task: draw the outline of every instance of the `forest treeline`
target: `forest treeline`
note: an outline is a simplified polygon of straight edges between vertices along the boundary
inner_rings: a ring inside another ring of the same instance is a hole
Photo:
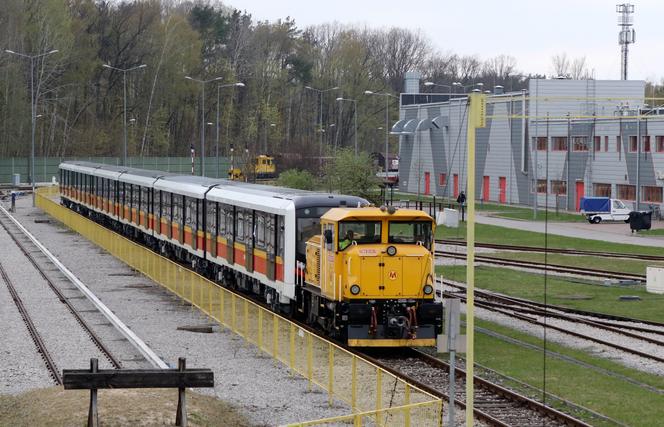
[[[284,166],[317,167],[321,136],[326,155],[335,147],[354,146],[354,108],[357,104],[358,141],[361,151],[383,151],[386,97],[364,95],[365,90],[396,95],[403,90],[404,73],[418,69],[425,79],[444,85],[484,82],[484,90],[500,84],[507,90],[520,90],[528,78],[517,71],[515,58],[502,54],[488,59],[438,52],[424,34],[401,28],[378,29],[331,24],[300,28],[290,18],[266,23],[253,19],[250,13],[219,2],[152,0],[114,1],[86,0],[3,0],[0,16],[0,38],[2,49],[30,55],[58,51],[32,60],[7,52],[0,53],[0,90],[1,96],[0,157],[23,156],[29,154],[30,128],[30,63],[34,65],[34,90],[37,102],[37,156],[120,156],[122,147],[123,73],[103,66],[127,69],[147,64],[126,74],[129,156],[187,155],[192,145],[198,149],[201,129],[201,107],[205,115],[207,153],[212,154],[216,147],[218,106],[220,153],[227,156],[232,145],[236,150],[279,155]],[[220,79],[205,85],[205,103],[201,104],[201,84],[184,78]],[[389,98],[391,122],[398,118],[397,98]],[[218,84],[243,82],[245,86],[216,88]],[[339,97],[358,100],[356,104],[336,101]],[[322,94],[307,87],[323,90],[338,87]],[[445,86],[434,91],[447,92]]]

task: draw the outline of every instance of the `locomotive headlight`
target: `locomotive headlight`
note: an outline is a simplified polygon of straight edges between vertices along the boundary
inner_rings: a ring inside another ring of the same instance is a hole
[[[386,248],[386,252],[389,256],[393,256],[396,255],[397,251],[397,248],[394,246],[389,246]]]
[[[353,295],[357,295],[359,294],[361,290],[359,285],[355,284],[350,287],[350,291]]]
[[[423,288],[423,290],[424,294],[429,295],[431,295],[433,292],[433,286],[429,284],[426,284]]]

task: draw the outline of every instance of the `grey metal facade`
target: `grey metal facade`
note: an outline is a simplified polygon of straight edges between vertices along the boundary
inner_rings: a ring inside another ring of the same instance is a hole
[[[538,205],[575,210],[580,196],[605,195],[609,188],[611,197],[620,198],[635,209],[643,209],[652,203],[661,205],[664,182],[664,115],[658,115],[644,106],[645,81],[629,81],[532,79],[528,91],[489,96],[487,103],[487,126],[476,131],[476,200],[532,205],[536,196]],[[407,192],[452,197],[466,188],[466,152],[467,100],[466,96],[453,98],[443,102],[401,105],[400,119],[420,121],[428,119],[438,124],[410,133],[400,133],[400,189]],[[540,150],[536,144],[540,137]]]

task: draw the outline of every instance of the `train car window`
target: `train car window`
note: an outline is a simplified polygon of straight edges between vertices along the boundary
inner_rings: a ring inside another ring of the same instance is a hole
[[[236,213],[236,225],[235,227],[236,231],[235,240],[240,242],[244,242],[245,230],[244,232],[245,224],[245,209],[237,208]]]
[[[220,215],[220,229],[219,234],[227,239],[233,239],[234,221],[234,210],[232,205],[223,204],[219,206],[221,210]]]
[[[161,204],[161,198],[162,194],[160,190],[156,190],[152,189],[153,194],[152,213],[156,215],[161,216],[162,215]]]
[[[207,201],[206,212],[206,228],[205,232],[209,232],[213,236],[217,236],[217,203],[209,201]]]
[[[184,206],[184,224],[190,227],[194,227],[195,215],[195,199],[189,197],[185,197]]]
[[[149,195],[149,188],[144,186],[142,187],[141,188],[141,209],[146,213],[150,212],[149,205],[150,200]]]
[[[205,231],[204,229],[208,226],[206,222],[204,217],[204,212],[203,205],[204,201],[200,199],[196,199],[196,223],[195,225],[197,230],[201,230]]]
[[[297,223],[296,232],[297,252],[301,258],[305,256],[306,252],[306,242],[315,235],[320,233],[320,217],[330,209],[329,207],[313,207],[309,208],[298,209],[296,213]]]
[[[255,227],[256,245],[258,248],[265,249],[266,247],[266,214],[261,212],[256,212],[255,217]]]
[[[173,217],[172,221],[182,226],[183,212],[183,196],[176,194],[172,194],[172,201]]]
[[[381,221],[343,221],[339,223],[339,250],[343,250],[352,243],[363,244],[381,243]]]
[[[390,221],[388,229],[388,242],[398,244],[420,244],[431,250],[432,232],[432,225],[430,221],[411,221],[407,222],[397,221]]]
[[[276,236],[275,229],[276,226],[275,221],[275,216],[271,214],[266,214],[265,221],[265,245],[268,253],[275,253],[275,240]]]
[[[283,258],[284,254],[284,250],[285,242],[284,243],[285,235],[285,216],[278,216],[277,221],[277,231],[278,235],[277,244],[277,255]]]

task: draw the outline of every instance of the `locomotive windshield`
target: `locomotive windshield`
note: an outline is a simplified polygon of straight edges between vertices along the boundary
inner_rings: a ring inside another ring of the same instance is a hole
[[[373,244],[381,242],[381,221],[355,221],[351,222],[339,222],[339,250],[343,250],[351,244],[353,243],[360,244]]]
[[[432,225],[430,221],[414,221],[404,222],[390,221],[389,225],[388,240],[389,243],[400,244],[420,244],[431,250],[432,234]]]

